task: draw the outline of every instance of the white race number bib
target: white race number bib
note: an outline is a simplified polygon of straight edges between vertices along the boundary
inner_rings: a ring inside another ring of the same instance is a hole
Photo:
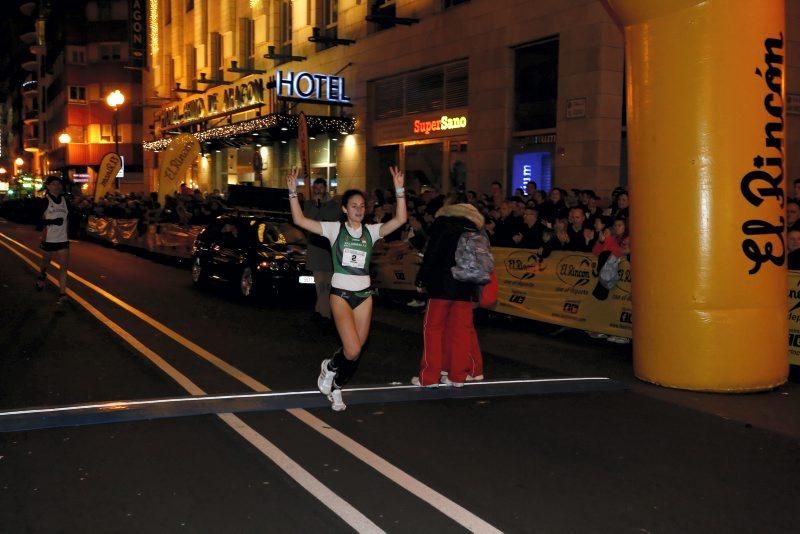
[[[348,267],[360,269],[364,269],[365,266],[367,253],[365,251],[344,247],[343,254],[342,264],[344,267]]]

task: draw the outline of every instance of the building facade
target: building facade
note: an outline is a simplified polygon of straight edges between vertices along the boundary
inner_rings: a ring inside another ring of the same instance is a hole
[[[501,181],[509,192],[533,182],[537,187],[590,188],[604,195],[627,182],[623,34],[598,0],[151,0],[148,9],[149,67],[144,76],[145,123],[152,127],[145,137],[145,180],[152,190],[157,187],[158,154],[177,133],[192,133],[202,140],[202,155],[186,180],[206,191],[241,183],[279,187],[286,171],[298,163],[296,120],[300,110],[313,119],[309,142],[312,177],[325,177],[332,186],[368,188],[389,186],[388,165],[400,164],[413,187],[434,186],[445,192],[457,187],[487,192],[492,181]],[[787,37],[792,42],[798,3],[787,2]],[[796,117],[787,115],[787,144],[792,152]],[[794,69],[787,76],[787,94],[800,94]],[[790,177],[800,172],[790,155],[787,168]]]

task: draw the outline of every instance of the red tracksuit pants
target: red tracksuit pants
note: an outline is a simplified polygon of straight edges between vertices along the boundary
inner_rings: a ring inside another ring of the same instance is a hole
[[[447,371],[452,382],[464,382],[468,374],[475,376],[483,373],[482,358],[473,321],[473,302],[439,299],[429,299],[424,324],[424,351],[420,366],[420,381],[423,386],[439,382],[442,371]]]

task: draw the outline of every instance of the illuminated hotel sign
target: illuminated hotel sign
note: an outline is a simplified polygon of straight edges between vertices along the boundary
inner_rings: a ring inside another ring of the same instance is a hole
[[[161,127],[166,128],[204,119],[227,115],[255,106],[265,105],[268,101],[265,97],[265,89],[273,87],[272,82],[267,82],[264,77],[254,76],[234,84],[208,90],[203,96],[197,96],[187,99],[180,104],[163,110],[160,120]],[[278,70],[274,82],[278,98],[305,102],[352,106],[350,97],[346,95],[345,79],[341,77],[303,72],[294,73]]]
[[[162,128],[174,125],[178,125],[200,119],[228,114],[239,109],[265,103],[264,96],[265,84],[263,78],[256,78],[245,82],[208,92],[205,96],[188,99],[181,105],[169,108],[162,113],[161,120]]]
[[[413,134],[424,134],[428,135],[432,132],[451,130],[463,129],[467,127],[467,116],[453,117],[449,117],[444,114],[441,118],[434,120],[427,121],[415,120],[413,124]]]
[[[304,72],[295,73],[278,70],[276,74],[277,97],[281,98],[332,104],[351,105],[351,98],[346,94],[345,81],[343,77]]]

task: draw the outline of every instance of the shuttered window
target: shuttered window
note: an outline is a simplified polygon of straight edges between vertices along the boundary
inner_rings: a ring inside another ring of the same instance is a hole
[[[375,118],[379,120],[468,106],[468,62],[464,60],[376,81],[370,84],[373,107]]]

